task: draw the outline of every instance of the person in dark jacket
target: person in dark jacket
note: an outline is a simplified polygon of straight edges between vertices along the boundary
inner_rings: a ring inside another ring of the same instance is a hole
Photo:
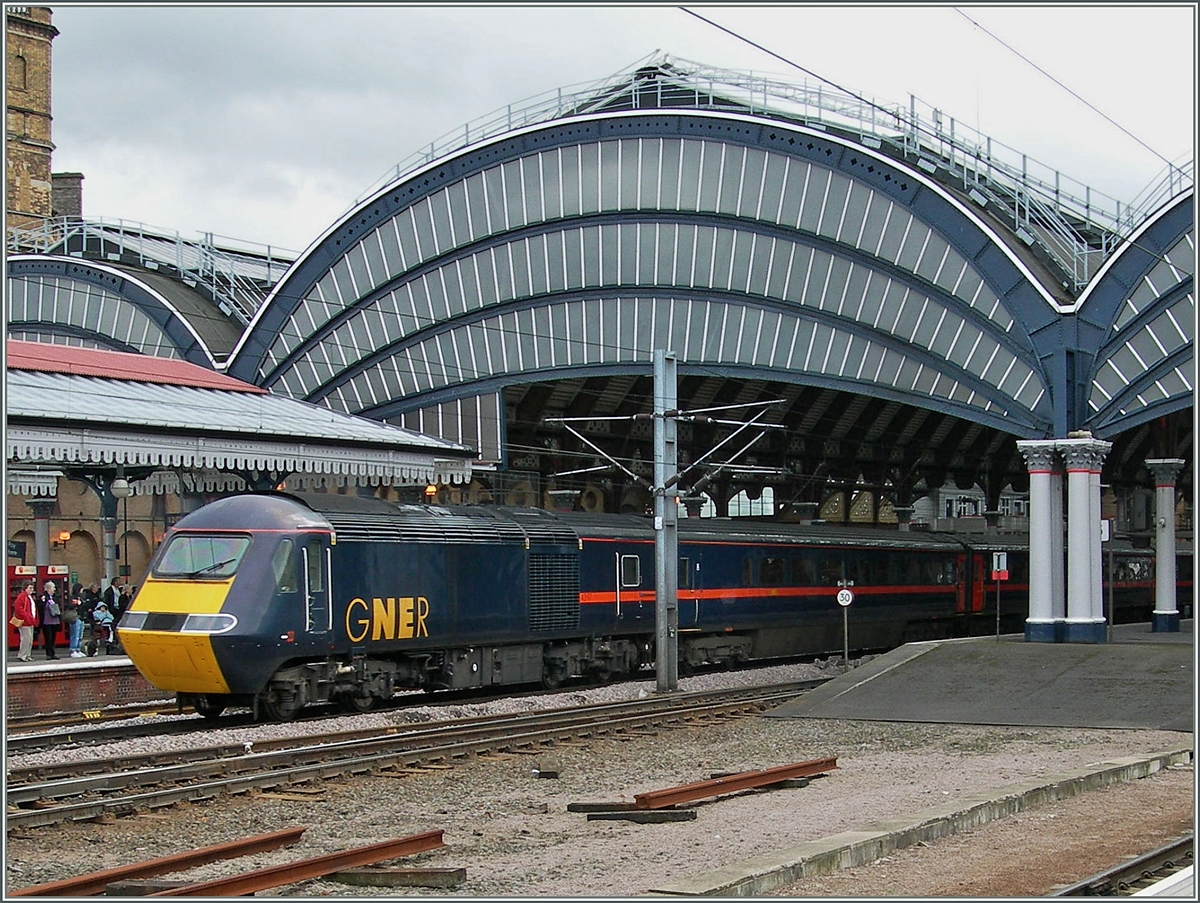
[[[42,592],[39,602],[39,613],[44,646],[47,660],[53,660],[57,658],[55,649],[56,645],[55,636],[61,624],[61,607],[57,593],[57,587],[54,581],[49,580],[44,583]]]

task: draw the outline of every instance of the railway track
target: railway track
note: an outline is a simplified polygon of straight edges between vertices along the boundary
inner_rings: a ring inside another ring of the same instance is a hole
[[[1194,853],[1193,846],[1194,834],[1190,833],[1141,856],[1136,857],[1060,890],[1055,891],[1051,896],[1131,896],[1159,882],[1193,863]]]
[[[99,745],[143,737],[187,733],[192,731],[243,727],[257,724],[248,709],[231,709],[216,719],[205,721],[190,707],[179,708],[175,703],[159,701],[104,709],[5,718],[6,753],[9,757],[62,746]],[[379,712],[415,705],[463,704],[498,698],[495,690],[487,688],[470,688],[461,690],[446,690],[430,693],[419,691],[403,691],[372,711]],[[296,722],[319,720],[347,714],[336,705],[310,705],[303,710]],[[553,690],[536,689],[506,693],[504,698],[522,698],[552,695],[576,689],[572,684]],[[809,657],[773,660],[758,667],[767,667],[814,660]],[[635,679],[644,681],[653,674],[639,673]],[[756,670],[756,666],[748,662],[744,670]],[[718,668],[697,670],[698,676]],[[591,685],[581,683],[577,689],[588,689]]]
[[[108,815],[117,816],[230,794],[272,789],[348,776],[466,758],[476,754],[517,751],[535,752],[556,742],[694,725],[712,720],[756,714],[800,695],[823,681],[810,681],[786,685],[650,697],[635,701],[554,709],[516,715],[490,716],[411,727],[392,727],[255,743],[235,744],[71,763],[68,773],[48,777],[48,765],[8,772],[7,825],[10,831]]]

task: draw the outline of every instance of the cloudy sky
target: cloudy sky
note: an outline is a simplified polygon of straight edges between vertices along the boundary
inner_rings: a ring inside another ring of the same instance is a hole
[[[1195,130],[1195,11],[1192,6],[812,5],[700,5],[688,7],[738,36],[667,5],[277,5],[113,6],[51,4],[59,34],[53,45],[53,170],[83,172],[84,215],[138,221],[194,238],[204,232],[302,251],[401,160],[464,124],[545,92],[606,78],[657,52],[713,66],[801,80],[807,76],[789,62],[835,84],[883,102],[906,104],[911,94],[969,126],[1111,197],[1131,201],[1173,162],[1192,161]]]

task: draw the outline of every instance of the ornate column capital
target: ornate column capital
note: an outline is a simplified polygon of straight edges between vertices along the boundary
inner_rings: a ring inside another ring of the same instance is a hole
[[[26,500],[26,503],[34,513],[35,518],[40,519],[46,519],[50,517],[54,514],[54,509],[57,504],[57,498],[31,498]]]
[[[1105,457],[1112,447],[1112,443],[1088,438],[1059,440],[1054,444],[1064,460],[1068,471],[1078,471],[1099,472]]]
[[[1186,463],[1183,459],[1169,458],[1171,459],[1146,459],[1145,463],[1154,478],[1156,486],[1174,486],[1179,472]]]
[[[1057,461],[1056,456],[1056,443],[1052,440],[1030,440],[1026,441],[1017,441],[1016,446],[1025,459],[1026,467],[1029,472],[1050,472],[1054,470]]]

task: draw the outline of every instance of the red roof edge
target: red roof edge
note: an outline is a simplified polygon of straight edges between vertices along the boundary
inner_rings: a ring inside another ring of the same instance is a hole
[[[267,390],[185,361],[139,354],[7,339],[6,351],[6,369],[61,373],[131,382],[140,382],[267,394]]]

